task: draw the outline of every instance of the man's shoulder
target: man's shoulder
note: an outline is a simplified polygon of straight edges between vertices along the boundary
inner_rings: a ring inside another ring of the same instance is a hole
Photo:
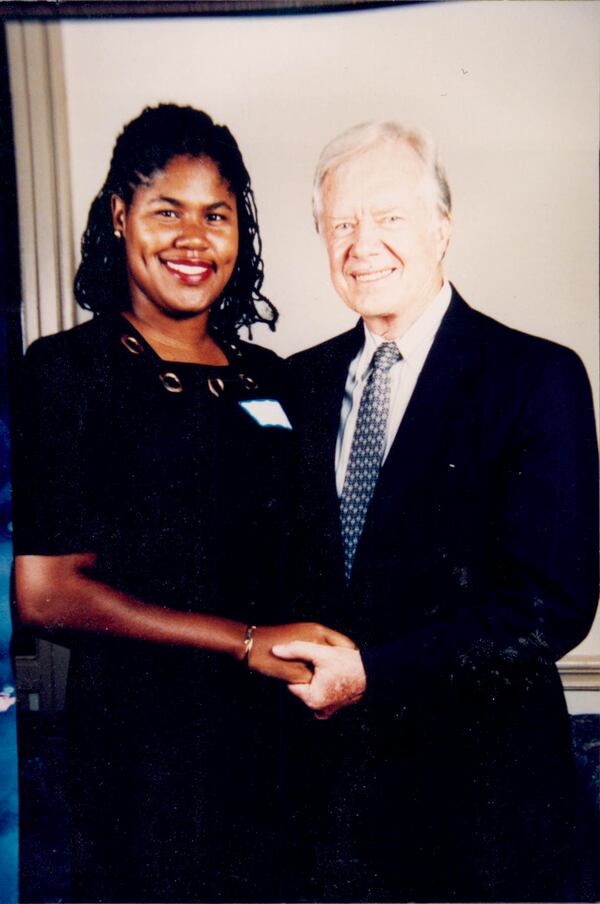
[[[294,354],[286,360],[292,369],[300,371],[308,368],[321,367],[327,367],[355,354],[361,346],[364,336],[361,320],[351,329]]]
[[[484,404],[510,410],[522,402],[536,400],[546,410],[551,399],[554,406],[582,404],[589,408],[590,402],[589,379],[582,361],[575,351],[555,341],[519,330],[467,305],[460,297],[456,295],[443,326],[446,337],[438,348],[437,364],[455,355],[471,376],[471,387],[477,387],[476,396],[485,400]]]
[[[555,341],[517,329],[467,304],[454,288],[452,302],[443,320],[438,336],[439,342],[445,345],[449,354],[459,353],[475,354],[489,367],[502,373],[532,371],[552,366],[581,367],[579,356],[571,349]],[[310,374],[317,380],[339,367],[348,365],[361,346],[363,339],[362,321],[359,321],[352,329],[299,352],[287,359],[290,369],[296,374]]]
[[[491,316],[471,307],[458,297],[459,314],[472,329],[478,352],[494,366],[501,366],[503,370],[525,367],[535,369],[551,363],[571,363],[579,361],[579,356],[571,349],[559,342],[518,329],[500,321]]]

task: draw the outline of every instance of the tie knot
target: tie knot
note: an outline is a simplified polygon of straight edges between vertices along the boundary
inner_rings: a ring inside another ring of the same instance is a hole
[[[384,371],[388,370],[396,363],[403,358],[395,342],[389,341],[379,345],[374,354],[372,360],[372,368],[375,370]]]

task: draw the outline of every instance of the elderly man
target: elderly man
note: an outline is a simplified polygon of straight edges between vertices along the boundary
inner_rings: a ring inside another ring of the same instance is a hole
[[[451,231],[450,191],[429,135],[390,122],[352,128],[324,148],[315,179],[315,218],[328,254],[332,281],[342,300],[361,317],[353,330],[292,358],[302,450],[301,527],[305,560],[307,615],[338,628],[354,638],[357,650],[296,642],[273,649],[280,657],[305,659],[315,667],[311,685],[289,687],[306,704],[307,726],[298,778],[305,792],[311,834],[317,839],[313,896],[322,900],[548,901],[566,898],[573,805],[569,723],[555,662],[583,638],[591,625],[597,598],[597,459],[592,401],[583,367],[572,350],[510,329],[470,308],[444,277],[443,262]]]

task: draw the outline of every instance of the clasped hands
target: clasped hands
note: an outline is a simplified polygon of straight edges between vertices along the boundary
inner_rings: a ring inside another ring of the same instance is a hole
[[[260,626],[255,630],[253,645],[249,659],[249,667],[266,675],[285,681],[291,693],[298,697],[320,719],[327,719],[338,710],[360,701],[366,688],[366,677],[360,654],[354,642],[345,635],[317,623],[302,623],[277,626]]]

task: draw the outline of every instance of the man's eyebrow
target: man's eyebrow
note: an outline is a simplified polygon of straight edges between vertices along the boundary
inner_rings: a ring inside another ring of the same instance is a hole
[[[388,214],[394,212],[402,212],[402,207],[398,204],[382,208],[377,209],[373,212],[378,216]]]
[[[401,212],[403,207],[399,204],[395,204],[373,210],[374,215],[377,216],[388,214],[394,212]],[[333,221],[351,221],[357,217],[353,214],[346,215],[335,213],[325,215],[325,219]]]

